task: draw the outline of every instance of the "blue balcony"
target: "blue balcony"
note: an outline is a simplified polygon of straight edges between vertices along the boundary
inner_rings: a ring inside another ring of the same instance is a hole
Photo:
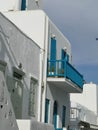
[[[68,82],[69,81],[71,81],[69,82],[76,85],[81,89],[83,89],[83,80],[84,82],[83,77],[69,62],[68,62],[65,60],[48,60],[48,64],[47,62],[48,66],[47,75],[48,77],[57,78],[55,77],[62,78],[66,78]]]

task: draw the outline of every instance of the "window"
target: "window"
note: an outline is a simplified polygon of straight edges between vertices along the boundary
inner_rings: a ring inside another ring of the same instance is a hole
[[[77,108],[71,108],[70,113],[70,118],[72,119],[76,119],[78,116],[78,112]]]
[[[23,87],[24,89],[22,81],[12,77],[11,78],[8,74],[7,78],[7,82],[8,90],[10,94],[11,101],[13,106],[16,118],[17,119],[21,119],[22,117],[22,109],[23,95]]]
[[[1,70],[4,74],[5,76],[5,72],[7,64],[5,61],[0,60],[0,72]]]
[[[54,62],[56,59],[56,39],[55,38],[51,38],[51,43],[50,56],[50,60],[53,62],[50,62],[50,70],[55,72],[56,64],[56,62]]]
[[[36,80],[33,78],[31,78],[30,85],[30,93],[29,106],[29,115],[35,117],[36,116],[37,102],[37,88],[38,84],[37,80]]]
[[[0,87],[0,102],[3,103],[4,101],[4,94],[5,96],[4,91],[4,86],[5,82],[4,81],[0,82],[1,83],[2,83]],[[2,71],[5,77],[5,72],[7,64],[8,63],[4,63],[6,62],[0,60],[0,74]],[[3,106],[4,105],[1,105],[1,109]],[[0,76],[0,78],[1,78],[1,77]]]
[[[63,51],[61,53],[62,57],[61,55],[63,61],[65,58],[68,63],[69,61],[69,56],[65,50],[64,49],[60,50]]]
[[[21,80],[25,74],[23,71],[15,67],[13,67],[13,77],[17,78],[17,79]]]

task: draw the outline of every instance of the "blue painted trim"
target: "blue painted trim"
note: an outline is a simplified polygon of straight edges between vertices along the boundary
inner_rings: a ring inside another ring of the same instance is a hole
[[[56,60],[56,39],[52,38],[51,39],[51,43],[50,56],[50,60]],[[51,71],[55,73],[56,69],[55,71],[56,65],[56,63],[55,62],[51,62],[50,65],[50,69],[53,70]]]
[[[54,130],[63,130],[63,128],[57,128]]]
[[[63,48],[61,51],[61,58],[63,61],[65,58],[68,63],[69,61],[69,56],[64,50]]]
[[[51,43],[50,56],[50,60],[56,60],[56,39],[52,38],[51,39]]]
[[[45,108],[45,123],[48,123],[49,111],[49,99],[46,99]]]
[[[21,6],[21,10],[25,10],[26,8],[26,0],[22,0]]]

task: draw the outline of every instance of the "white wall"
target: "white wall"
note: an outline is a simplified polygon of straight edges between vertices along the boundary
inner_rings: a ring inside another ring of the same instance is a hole
[[[17,10],[21,9],[21,0],[0,0],[0,11],[4,11]]]
[[[30,80],[31,76],[37,80],[38,80],[38,85],[39,83],[38,90],[40,87],[39,81],[40,73],[40,49],[34,41],[29,38],[16,27],[8,20],[4,17],[5,16],[0,15],[0,59],[7,62],[7,75],[13,76],[12,75],[12,68],[13,66],[18,67],[19,63],[21,62],[23,67],[22,68],[26,75],[25,76],[23,82],[24,86],[23,103],[23,111],[22,109],[23,116],[21,117],[25,118],[28,118],[28,112],[29,96]],[[38,108],[41,106],[37,107]]]
[[[17,120],[18,126],[19,126],[19,130],[54,130],[54,129],[53,125],[43,123],[35,121],[34,122],[31,118],[31,120]]]
[[[74,110],[72,115],[71,113],[71,117],[77,117],[76,119],[79,123],[81,121],[88,122],[88,123],[97,125],[97,114],[96,114],[92,111],[82,105],[81,105],[78,103],[71,102],[71,108],[76,108],[74,109],[78,111],[76,113]],[[76,120],[72,118],[71,118],[71,120]],[[74,124],[76,123],[75,121]]]
[[[65,46],[67,47],[67,51],[70,57],[70,62],[71,60],[71,46],[69,42],[66,38],[51,21],[48,17],[44,12],[45,11],[39,10],[33,10],[35,11],[30,11],[14,12],[4,13],[4,15],[8,18],[19,28],[28,36],[32,39],[42,48],[44,48],[44,40],[46,35],[45,32],[46,25],[46,21],[45,20],[47,16],[48,20],[48,31],[49,35],[48,33],[49,47],[50,45],[51,40],[50,42],[50,40],[53,33],[56,37],[57,41],[57,57],[60,58],[61,58],[61,48],[62,50]]]
[[[11,23],[12,22],[23,32],[35,42],[43,49],[44,49],[44,39],[45,33],[44,35],[45,23],[45,15],[43,11],[39,10],[34,10],[36,11],[21,11],[15,12],[3,13],[10,21],[11,19]]]
[[[98,105],[97,101],[98,102],[97,96],[98,98],[97,92],[98,94],[98,89],[96,84],[91,83],[89,84],[84,84],[83,89],[83,93],[79,94],[70,94],[71,101],[76,102],[86,107],[90,110],[96,113],[97,113]]]
[[[12,11],[21,10],[21,8],[22,0],[0,0],[0,11],[5,11],[3,12],[8,11]],[[26,0],[26,10],[31,10],[38,9],[42,8],[42,0],[38,0],[38,2],[35,1],[37,0]]]
[[[14,65],[17,67],[21,61],[24,70],[27,75],[30,73],[32,73],[30,74],[35,76],[33,77],[39,78],[39,63],[40,53],[40,49],[35,42],[28,37],[23,33],[8,20],[1,15],[0,16],[0,36],[1,40],[0,44],[1,50],[0,54],[1,52],[0,58],[4,60],[7,60],[9,67],[9,68]],[[9,61],[6,55],[10,58]],[[2,44],[3,42],[3,46]]]
[[[57,120],[58,124],[57,122],[57,128],[62,128],[62,109],[63,105],[66,106],[66,118],[65,122],[66,128],[69,124],[70,112],[70,101],[69,94],[62,90],[63,89],[57,88],[55,87],[57,86],[51,85],[48,84],[47,87],[47,93],[46,98],[50,100],[50,116],[49,114],[50,118],[49,123],[53,123],[53,106],[55,99],[57,101],[58,107],[58,122]]]
[[[97,125],[98,123],[97,123],[98,107],[98,87],[95,83],[94,85],[92,82],[89,84],[84,84],[83,89],[83,93],[79,94],[70,94],[71,104],[71,107],[79,108],[80,109],[79,114],[78,120],[86,121],[87,122],[91,124]],[[75,105],[76,104],[81,104],[79,105],[74,106],[72,103],[73,101]]]
[[[61,59],[61,48],[62,50],[65,46],[67,48],[67,52],[69,55],[69,59],[70,63],[72,59],[70,58],[72,58],[71,55],[72,55],[71,52],[71,45],[67,38],[65,37],[55,25],[55,23],[54,25],[50,19],[49,20],[49,51],[48,49],[49,53],[47,54],[51,54],[50,53],[51,39],[52,35],[55,35],[55,37],[57,44],[57,59]]]
[[[10,98],[10,97],[7,87],[5,79],[4,72],[1,71],[1,68],[5,66],[3,66],[2,67],[0,63],[0,129],[1,130],[19,130],[17,125],[16,120],[14,113],[14,112]],[[6,71],[6,67],[5,67],[5,71]]]
[[[27,0],[27,7],[26,5],[27,10],[38,9],[42,8],[42,0]]]

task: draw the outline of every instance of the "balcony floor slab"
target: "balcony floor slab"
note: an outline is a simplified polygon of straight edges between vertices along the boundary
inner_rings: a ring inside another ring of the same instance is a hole
[[[57,87],[62,89],[68,93],[82,93],[83,89],[78,86],[75,84],[70,80],[65,78],[61,78],[55,77],[56,78],[52,77],[48,77],[47,79],[47,83],[52,86]]]

